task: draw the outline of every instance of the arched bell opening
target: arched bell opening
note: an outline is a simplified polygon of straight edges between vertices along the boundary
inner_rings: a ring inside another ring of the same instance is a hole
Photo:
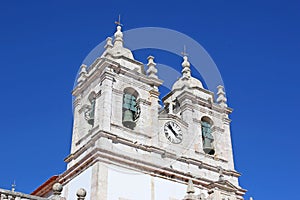
[[[213,147],[214,138],[212,134],[212,131],[213,121],[208,117],[205,116],[201,118],[201,128],[202,134],[203,150],[206,154],[213,155],[215,154],[214,145]]]
[[[86,108],[84,113],[85,117],[85,118],[90,125],[94,126],[95,110],[96,98],[96,94],[94,91],[90,93],[88,97],[89,103],[90,104],[85,105],[86,107],[84,108]]]
[[[136,122],[138,119],[140,114],[140,110],[138,105],[137,103],[138,95],[137,91],[132,88],[125,88],[123,94],[122,116],[122,124],[126,127],[132,129],[136,126]]]

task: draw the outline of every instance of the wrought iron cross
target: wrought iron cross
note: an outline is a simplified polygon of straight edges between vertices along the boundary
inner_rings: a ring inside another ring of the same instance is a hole
[[[183,52],[181,52],[181,55],[185,56],[189,56],[188,55],[186,51],[186,46],[184,44]]]
[[[13,182],[11,191],[14,192],[15,190],[16,184],[14,179],[14,182]]]
[[[123,24],[121,24],[121,17],[119,13],[118,21],[115,21],[115,25],[116,24],[120,26],[123,26]]]

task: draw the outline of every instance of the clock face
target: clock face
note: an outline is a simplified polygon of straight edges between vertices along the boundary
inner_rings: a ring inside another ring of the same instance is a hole
[[[173,121],[169,121],[165,123],[164,128],[164,132],[167,139],[171,142],[175,144],[177,144],[181,143],[183,136],[182,137],[182,132],[180,126]]]

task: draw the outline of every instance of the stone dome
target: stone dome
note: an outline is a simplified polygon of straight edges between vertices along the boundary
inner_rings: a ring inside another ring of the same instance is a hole
[[[108,52],[114,56],[123,56],[131,59],[134,60],[134,57],[131,51],[128,49],[122,46],[114,46],[113,48],[108,51]]]
[[[182,77],[179,79],[173,84],[172,89],[173,90],[180,89],[184,87],[184,86],[186,87],[193,88],[197,87],[195,88],[202,88],[203,90],[203,86],[201,82],[197,79],[193,77],[185,78],[186,77]]]
[[[134,59],[134,57],[130,49],[124,47],[123,42],[123,34],[121,30],[121,26],[119,24],[117,27],[117,30],[114,35],[114,42],[112,45],[112,38],[107,38],[106,44],[105,49],[106,47],[106,51],[102,54],[102,56],[106,54],[107,53],[111,54],[113,56],[117,56],[115,57],[122,56],[132,59],[133,61]]]
[[[183,58],[184,60],[182,64],[183,69],[182,72],[182,77],[175,82],[172,87],[172,90],[181,89],[185,86],[185,87],[192,88],[202,88],[203,90],[203,86],[201,82],[201,81],[191,76],[190,64],[188,60],[188,57],[185,55]]]

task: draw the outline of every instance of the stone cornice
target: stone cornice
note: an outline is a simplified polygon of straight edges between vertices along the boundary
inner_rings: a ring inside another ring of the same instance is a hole
[[[69,162],[74,159],[78,158],[83,152],[87,151],[90,147],[94,146],[95,142],[101,137],[107,138],[108,139],[112,141],[112,143],[117,143],[129,146],[135,148],[135,149],[145,151],[151,153],[155,153],[159,154],[163,158],[168,158],[172,159],[176,158],[176,155],[163,149],[154,146],[150,146],[142,144],[139,144],[134,141],[116,135],[108,132],[100,131],[92,135],[90,140],[82,147],[78,150],[72,154],[69,155],[65,160],[65,162]],[[203,162],[201,160],[197,160],[193,158],[183,157],[179,158],[176,160],[185,163],[193,164],[198,167],[201,166],[201,169],[202,168],[217,172],[219,171],[219,167],[214,166]],[[240,175],[241,174],[235,171],[229,170],[224,169],[223,174],[235,176],[233,177],[239,177]],[[142,159],[138,161],[142,162]]]
[[[107,58],[98,58],[91,66],[88,71],[88,75],[86,79],[75,87],[72,93],[75,97],[76,96],[82,91],[86,89],[95,79],[99,77],[100,73],[102,74],[105,68],[108,68],[105,70],[106,72],[111,71],[112,74],[122,74],[152,86],[160,86],[163,82],[162,80],[153,78],[137,72],[133,70],[130,70],[126,67],[121,65],[117,62]]]
[[[213,126],[212,129],[213,132],[218,132],[223,133],[225,130],[217,126]]]
[[[223,118],[224,123],[226,124],[230,124],[231,120],[232,119],[227,118]]]
[[[146,99],[138,98],[137,102],[136,103],[140,105],[140,104],[147,105],[151,105],[151,102],[147,101]]]
[[[132,59],[130,59],[130,58],[123,55],[117,56],[115,56],[109,53],[106,53],[104,56],[104,57],[108,55],[110,55],[112,58],[117,59],[123,59],[135,64],[140,66],[140,67],[144,68],[144,64],[142,62]]]
[[[223,190],[223,191],[232,192],[239,196],[243,196],[247,191],[247,190],[237,187],[228,181],[226,180],[222,180],[220,181],[212,182],[205,187],[211,190],[207,193],[212,193],[214,189]]]
[[[123,91],[113,88],[112,90],[114,94],[118,94],[116,95],[122,96],[123,95]]]
[[[180,103],[187,99],[193,101],[191,102],[196,102],[196,96],[190,92],[188,91],[183,91],[182,93],[177,96],[177,98]]]
[[[197,104],[210,109],[217,112],[222,113],[230,114],[233,110],[232,108],[226,107],[225,108],[220,106],[220,105],[211,101],[209,101],[203,98],[195,96],[194,94],[189,91],[187,91],[185,90],[177,96],[177,99],[181,102],[185,99],[189,99],[195,104]],[[163,101],[164,101],[177,91],[179,89],[176,89],[167,94],[164,98],[163,96]],[[203,89],[204,90],[208,92],[206,93],[213,95],[213,93],[207,90]],[[213,99],[213,96],[212,97]]]
[[[76,96],[86,89],[86,88],[90,86],[92,82],[100,76],[100,73],[103,73],[104,68],[111,68],[110,64],[105,62],[105,60],[103,59],[97,59],[97,66],[91,66],[89,69],[88,77],[80,84],[78,85],[73,89],[72,94],[74,96]]]
[[[101,82],[101,85],[104,80],[108,80],[112,82],[114,81],[114,78],[116,74],[111,70],[108,68],[104,70],[100,76],[100,84]]]
[[[180,125],[182,125],[186,128],[188,127],[188,123],[184,121],[176,115],[174,114],[166,114],[160,113],[158,118],[160,119],[158,120],[168,120],[172,119],[177,121],[178,122],[182,124]]]
[[[183,91],[184,88],[186,88],[186,86],[183,86],[183,87],[179,89],[175,89],[170,92],[165,96],[163,97],[163,101],[164,101],[171,96],[177,91]],[[208,94],[212,96],[212,99],[214,99],[214,93],[210,91],[203,88],[195,87],[191,88],[188,89],[197,89],[202,92]]]
[[[119,129],[124,130],[128,133],[144,137],[144,138],[151,139],[151,136],[146,134],[144,134],[140,132],[130,129],[126,127],[122,126],[112,123],[111,122],[111,126]]]
[[[74,108],[75,108],[80,105],[81,100],[82,99],[78,97],[74,100],[73,104]]]
[[[79,145],[82,141],[87,139],[89,137],[99,129],[99,125],[95,126],[97,127],[94,127],[88,131],[88,133],[81,138],[76,142],[76,145]]]
[[[189,173],[183,172],[175,169],[164,167],[158,166],[153,163],[146,160],[142,160],[122,154],[122,155],[118,153],[107,150],[100,148],[95,148],[78,162],[70,168],[60,176],[62,181],[66,182],[70,180],[79,173],[93,164],[98,161],[108,164],[110,164],[122,167],[154,176],[170,180],[181,183],[186,183],[191,178],[196,187],[208,189],[208,185],[209,187],[214,181],[201,177],[197,177],[193,176]],[[241,188],[237,188],[237,191],[241,194],[243,194],[245,190]]]
[[[189,103],[184,103],[184,104],[180,106],[180,110],[183,112],[187,110],[194,111],[194,107],[193,104]]]
[[[126,76],[133,78],[136,80],[140,81],[147,84],[156,86],[160,86],[163,82],[162,80],[149,77],[144,74],[139,73],[133,70],[128,69],[126,66],[123,66],[121,65],[117,62],[107,58],[101,58],[105,60],[105,62],[110,63],[113,68],[114,72],[118,74],[126,74]],[[144,65],[138,61],[133,60],[139,64],[140,64]],[[131,60],[130,58],[129,60]]]
[[[128,68],[121,66],[120,65],[120,69],[119,73],[125,75],[126,73],[126,76],[142,82],[152,86],[157,86],[157,87],[161,85],[163,82],[162,80],[158,79],[150,78],[145,75],[144,75],[132,70],[128,70]]]
[[[149,92],[151,97],[153,97],[158,98],[160,94],[160,92],[156,90],[152,89],[154,90],[150,90]]]

